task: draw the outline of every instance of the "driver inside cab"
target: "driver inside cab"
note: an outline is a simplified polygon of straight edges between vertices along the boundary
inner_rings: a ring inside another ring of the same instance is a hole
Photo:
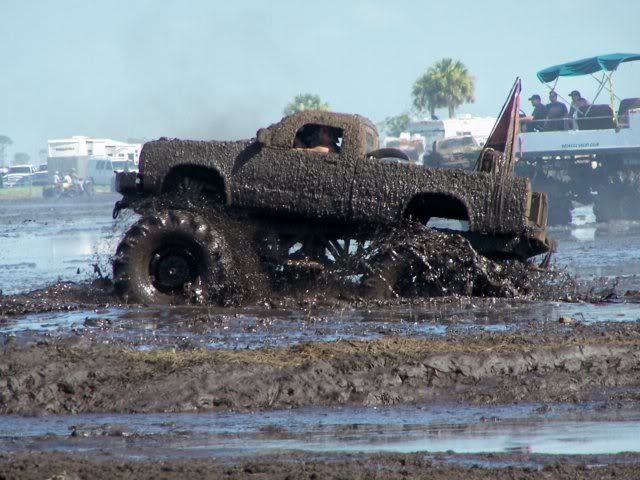
[[[338,144],[340,137],[340,129],[322,125],[306,125],[297,132],[294,142],[294,148],[309,150],[322,153],[340,153],[340,147]]]

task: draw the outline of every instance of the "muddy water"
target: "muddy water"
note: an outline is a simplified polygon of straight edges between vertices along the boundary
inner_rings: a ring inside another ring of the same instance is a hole
[[[521,453],[574,455],[597,454],[611,454],[640,451],[640,410],[609,412],[604,413],[592,408],[577,408],[564,405],[526,405],[485,408],[461,405],[431,405],[387,408],[304,409],[289,411],[273,411],[244,414],[161,414],[49,416],[35,421],[30,418],[7,416],[0,419],[0,449],[15,452],[30,450],[50,450],[96,452],[107,447],[112,455],[128,458],[215,457],[270,454],[287,451],[328,452],[390,452]]]
[[[469,299],[412,308],[398,307],[367,311],[347,309],[340,311],[317,308],[308,311],[247,308],[238,310],[188,307],[164,307],[127,309],[117,308],[34,314],[7,318],[0,321],[0,335],[11,335],[23,343],[33,342],[44,338],[60,338],[81,335],[100,343],[129,345],[142,350],[162,347],[185,348],[226,348],[239,349],[289,346],[312,341],[373,340],[386,336],[439,337],[452,333],[495,332],[515,332],[543,322],[557,322],[561,316],[568,316],[584,323],[640,321],[640,303],[598,303],[521,302]]]
[[[18,293],[44,287],[57,280],[83,281],[95,274],[93,264],[97,264],[107,273],[108,258],[115,248],[122,230],[121,222],[114,224],[111,214],[116,195],[99,195],[90,201],[31,202],[27,203],[11,202],[0,203],[0,289],[5,294]]]
[[[607,277],[622,276],[631,277],[640,275],[640,223],[636,222],[617,221],[610,223],[595,223],[595,218],[591,206],[575,208],[573,214],[573,225],[551,228],[551,236],[558,242],[559,247],[555,257],[557,264],[583,277]]]

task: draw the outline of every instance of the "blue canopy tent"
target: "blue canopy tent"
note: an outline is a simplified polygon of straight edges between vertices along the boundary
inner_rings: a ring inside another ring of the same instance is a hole
[[[602,55],[553,66],[542,70],[537,73],[538,79],[545,84],[551,82],[562,76],[578,76],[592,74],[601,71],[615,71],[621,63],[640,60],[640,54],[618,53],[614,54]]]
[[[622,63],[640,60],[640,54],[624,53],[615,53],[613,54],[601,55],[583,59],[549,67],[537,72],[537,77],[542,83],[547,84],[553,82],[553,86],[548,86],[551,90],[555,90],[559,77],[564,76],[572,77],[576,76],[591,75],[600,85],[598,90],[593,100],[593,104],[605,87],[610,94],[610,105],[613,112],[613,117],[614,124],[618,124],[617,114],[614,105],[616,97],[620,100],[615,94],[613,90],[612,74],[617,70],[618,66]],[[603,72],[601,79],[597,77],[594,74],[601,71]],[[587,112],[591,109],[592,105],[590,105]]]

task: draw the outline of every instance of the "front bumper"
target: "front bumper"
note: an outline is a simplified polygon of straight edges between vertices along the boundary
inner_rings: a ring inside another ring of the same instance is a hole
[[[136,172],[117,172],[115,179],[115,188],[117,192],[123,194],[123,195],[135,192],[140,184],[139,179],[139,174]]]

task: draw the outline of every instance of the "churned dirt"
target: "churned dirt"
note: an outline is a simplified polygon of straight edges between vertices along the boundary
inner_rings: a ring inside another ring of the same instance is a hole
[[[90,283],[59,282],[42,289],[15,295],[0,295],[0,319],[4,317],[22,315],[33,313],[41,313],[57,311],[69,311],[113,305],[117,305],[119,301],[114,294],[110,280],[97,280]]]
[[[450,401],[489,404],[526,402],[640,401],[640,325],[631,322],[600,325],[574,325],[548,324],[515,333],[493,332],[451,335],[441,339],[387,338],[371,341],[341,341],[330,343],[310,343],[289,347],[252,350],[161,349],[145,352],[127,348],[93,344],[82,336],[56,340],[43,340],[33,346],[19,347],[6,340],[0,360],[0,413],[35,414],[93,412],[181,412],[215,410],[240,410],[310,406],[361,405],[370,406],[417,402]]]
[[[492,464],[513,462],[517,455],[486,455],[470,457],[468,466],[452,465],[417,454],[334,455],[326,458],[303,454],[289,454],[285,457],[261,457],[229,463],[218,463],[214,460],[129,461],[100,458],[88,458],[52,452],[46,454],[12,455],[0,455],[0,479],[5,480],[53,480],[150,479],[287,479],[291,480],[350,479],[408,479],[519,480],[558,479],[603,480],[607,479],[624,480],[638,479],[638,455],[607,456],[607,458],[580,457],[532,456],[524,459],[526,463],[532,462],[537,466],[518,466],[486,467]],[[599,462],[611,463],[612,459],[626,462],[605,465]]]

